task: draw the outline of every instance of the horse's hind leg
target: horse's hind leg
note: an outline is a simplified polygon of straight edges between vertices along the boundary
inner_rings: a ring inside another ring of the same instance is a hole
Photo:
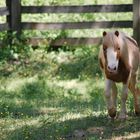
[[[107,105],[108,112],[110,117],[114,118],[116,115],[116,104],[115,106],[116,102],[116,98],[117,94],[116,87],[113,81],[112,81],[108,79],[106,79],[105,94],[106,101]],[[111,94],[111,88],[113,92],[112,96]]]
[[[135,111],[136,115],[140,115],[140,100],[139,102],[140,98],[140,92],[139,88],[136,87],[136,74],[132,75],[132,76],[130,80],[129,87],[129,88],[133,95],[134,99],[134,103]]]

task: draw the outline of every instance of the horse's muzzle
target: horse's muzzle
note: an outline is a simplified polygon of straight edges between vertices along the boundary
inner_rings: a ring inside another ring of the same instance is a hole
[[[108,65],[107,69],[109,73],[116,74],[117,72],[117,67],[116,66],[112,67],[109,67]]]

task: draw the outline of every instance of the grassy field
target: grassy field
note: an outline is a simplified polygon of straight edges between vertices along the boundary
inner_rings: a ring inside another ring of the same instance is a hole
[[[128,118],[124,121],[115,120],[113,121],[108,118],[103,92],[104,92],[104,79],[98,65],[98,56],[99,46],[78,46],[74,48],[70,46],[54,51],[49,49],[48,46],[41,46],[36,49],[26,45],[24,42],[24,36],[41,36],[50,38],[65,37],[84,37],[101,36],[103,29],[98,30],[79,30],[57,31],[43,31],[39,32],[35,31],[31,32],[25,32],[23,36],[23,42],[19,42],[16,38],[13,42],[13,46],[0,47],[0,140],[97,140],[101,139],[118,140],[127,139],[129,140],[140,139],[140,118],[134,115],[133,104],[133,99],[130,92],[127,102]],[[26,21],[30,20],[34,21],[38,20],[43,22],[71,21],[110,20],[116,20],[125,18],[127,20],[132,20],[132,13],[127,13],[123,15],[117,13],[115,16],[111,14],[69,14],[69,16],[62,14],[54,15],[56,14],[33,15],[35,16],[27,15],[23,15],[22,20]],[[73,0],[43,0],[22,0],[22,5],[33,5],[31,4],[39,5],[54,5],[59,4],[63,5],[74,4],[102,4],[132,3],[132,0],[120,0],[116,1],[110,0],[81,0],[77,1]],[[118,112],[120,109],[120,105],[121,85],[118,84],[119,89],[118,102]],[[125,30],[121,29],[131,35],[132,35],[132,29]],[[5,34],[0,32],[0,39],[5,38]],[[4,5],[4,0],[0,0],[0,6]],[[1,23],[5,21],[5,17],[0,19]]]
[[[0,131],[0,138],[3,140],[59,140],[64,139],[68,140],[77,139],[95,140],[102,139],[127,139],[140,138],[139,128],[140,129],[139,118],[134,115],[133,110],[133,100],[130,93],[127,103],[127,107],[129,116],[127,120],[122,122],[117,120],[111,121],[107,116],[103,93],[104,85],[104,80],[98,66],[97,60],[98,50],[98,46],[89,46],[87,47],[82,47],[69,51],[60,50],[56,52],[48,52],[41,49],[32,50],[30,56],[23,59],[21,57],[19,60],[11,59],[6,61],[2,61],[0,69]],[[118,111],[119,109],[120,99],[118,95]]]

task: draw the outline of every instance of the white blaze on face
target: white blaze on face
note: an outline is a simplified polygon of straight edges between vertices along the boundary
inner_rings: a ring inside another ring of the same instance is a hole
[[[113,71],[111,72],[117,71],[118,67],[118,64],[119,62],[117,58],[117,52],[113,50],[115,49],[112,47],[108,47],[107,50],[107,58],[108,66],[107,66],[109,71]]]

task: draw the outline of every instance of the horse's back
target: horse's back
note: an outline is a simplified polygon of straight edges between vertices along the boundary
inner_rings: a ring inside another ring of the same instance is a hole
[[[130,62],[132,66],[130,67],[134,68],[132,69],[136,71],[138,68],[140,61],[140,57],[139,48],[137,42],[132,38],[128,36],[125,36],[127,47],[128,45],[128,50]]]

